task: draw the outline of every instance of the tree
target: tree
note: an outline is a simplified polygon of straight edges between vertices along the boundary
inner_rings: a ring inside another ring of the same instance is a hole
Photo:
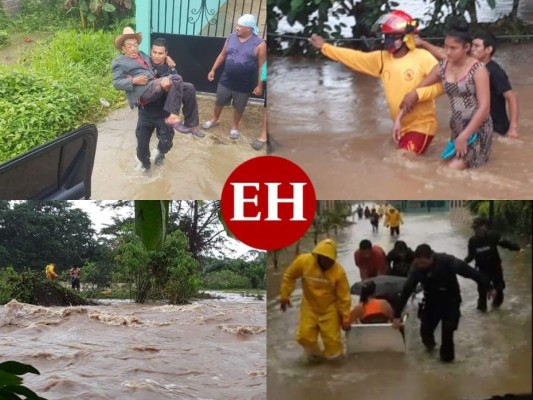
[[[73,265],[82,265],[94,255],[96,243],[95,234],[91,221],[85,211],[73,207],[70,203],[62,201],[27,201],[23,202],[11,203],[6,207],[5,202],[0,205],[0,251],[2,255],[3,266],[10,265],[19,271],[25,268],[41,270],[48,263],[53,262],[60,268],[69,268]]]

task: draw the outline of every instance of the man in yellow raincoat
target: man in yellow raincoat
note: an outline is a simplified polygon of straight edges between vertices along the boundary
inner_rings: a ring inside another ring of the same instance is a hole
[[[54,279],[58,276],[57,275],[54,270],[55,268],[55,264],[51,263],[52,264],[48,264],[45,269],[46,277],[49,280],[56,280]]]
[[[303,296],[300,312],[300,321],[295,338],[304,348],[308,356],[321,357],[328,359],[334,359],[343,355],[343,344],[341,334],[341,328],[346,331],[350,329],[350,317],[351,299],[349,283],[343,268],[336,260],[337,252],[335,240],[327,239],[317,244],[312,252],[299,255],[288,268],[285,272],[281,290],[281,310],[285,311],[290,304],[290,296],[294,289],[297,278],[302,278]],[[317,342],[320,334],[324,347],[323,351]]]
[[[387,213],[385,217],[385,221],[384,224],[386,228],[390,227],[390,231],[391,237],[395,235],[399,236],[400,232],[400,224],[404,225],[403,224],[403,219],[399,211],[391,207]]]

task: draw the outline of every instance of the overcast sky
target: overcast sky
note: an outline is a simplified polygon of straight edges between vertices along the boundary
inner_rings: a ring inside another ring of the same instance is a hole
[[[103,210],[99,207],[98,207],[95,201],[83,200],[77,201],[69,201],[76,207],[82,209],[87,212],[93,223],[93,227],[99,232],[104,226],[110,224],[113,216],[120,212],[116,210],[106,209]],[[230,238],[223,231],[222,235],[227,238],[226,243],[227,247],[235,251],[236,251],[235,257],[241,256],[247,252],[254,249],[234,239]],[[120,216],[127,216],[128,213],[122,210]],[[219,226],[222,230],[222,225]],[[112,203],[111,201],[105,203]]]

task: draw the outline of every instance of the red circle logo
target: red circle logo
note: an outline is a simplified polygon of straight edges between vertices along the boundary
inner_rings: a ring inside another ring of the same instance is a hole
[[[262,250],[274,250],[289,246],[303,236],[310,226],[314,217],[316,206],[316,197],[314,189],[308,176],[298,165],[284,158],[269,155],[253,158],[239,165],[230,175],[224,185],[221,197],[221,210],[223,219],[228,229],[236,239],[251,247]]]

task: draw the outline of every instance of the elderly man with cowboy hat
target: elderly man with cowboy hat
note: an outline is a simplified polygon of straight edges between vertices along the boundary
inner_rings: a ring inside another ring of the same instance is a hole
[[[126,27],[121,35],[117,36],[114,43],[116,48],[123,52],[112,61],[113,84],[116,89],[125,91],[130,107],[139,106],[139,120],[136,132],[138,141],[137,156],[145,171],[150,169],[150,162],[149,141],[153,128],[149,130],[150,135],[146,138],[145,129],[139,129],[146,124],[145,119],[150,117],[143,114],[144,106],[149,105],[161,106],[163,108],[164,124],[159,121],[151,121],[150,125],[157,127],[157,134],[159,138],[158,153],[155,160],[156,164],[161,164],[165,154],[171,149],[174,132],[173,128],[182,122],[179,115],[183,94],[183,81],[180,75],[174,75],[160,78],[156,78],[157,73],[148,55],[137,49],[142,40],[142,34],[134,32],[132,28]]]
[[[222,50],[208,75],[208,80],[213,81],[217,69],[225,62],[224,70],[217,87],[217,92],[213,118],[202,125],[205,130],[215,126],[220,125],[219,120],[223,107],[233,104],[234,110],[233,124],[230,133],[230,139],[236,139],[240,136],[238,128],[250,95],[253,94],[259,96],[263,93],[263,83],[261,79],[261,72],[263,64],[266,60],[266,44],[263,39],[258,36],[259,30],[255,17],[250,14],[245,14],[239,18],[235,32],[229,35]]]
[[[122,36],[121,34],[115,40],[115,47],[123,52],[123,54],[116,56],[112,63],[113,77],[113,84],[116,89],[125,91],[131,108],[153,102],[167,94],[164,106],[164,109],[169,115],[166,120],[167,124],[171,126],[180,123],[179,112],[182,101],[183,83],[181,76],[177,75],[157,79],[155,70],[148,55],[138,50],[138,46],[142,40],[142,33],[134,33],[131,27],[125,27]]]

